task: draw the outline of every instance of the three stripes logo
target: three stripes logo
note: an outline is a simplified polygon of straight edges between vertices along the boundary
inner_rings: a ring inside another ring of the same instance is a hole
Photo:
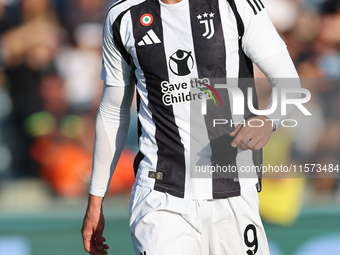
[[[249,4],[253,11],[255,15],[256,15],[264,9],[265,7],[261,0],[247,0],[248,5]]]
[[[155,44],[161,43],[160,39],[158,37],[152,29],[150,29],[145,36],[143,36],[141,41],[138,42],[138,46],[150,45]]]
[[[144,252],[140,253],[140,255],[147,255],[145,250]]]

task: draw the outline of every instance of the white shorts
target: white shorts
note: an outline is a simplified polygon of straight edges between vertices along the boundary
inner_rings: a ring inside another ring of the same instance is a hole
[[[178,198],[165,193],[154,191],[148,188],[139,186],[137,183],[133,189],[131,196],[130,209],[130,229],[134,248],[136,255],[249,255],[270,255],[266,235],[259,214],[259,210],[258,195],[255,187],[241,196],[224,199],[206,200],[191,200]]]

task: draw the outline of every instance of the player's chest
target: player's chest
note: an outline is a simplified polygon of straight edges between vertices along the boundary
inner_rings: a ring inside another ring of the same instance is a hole
[[[130,19],[126,28],[126,35],[122,38],[127,51],[134,57],[134,61],[137,65],[147,66],[151,61],[155,66],[164,61],[175,66],[185,69],[190,68],[195,65],[197,56],[204,62],[214,59],[224,57],[228,54],[228,42],[238,40],[235,18],[229,13],[221,12],[218,0],[200,1],[189,1],[183,0],[180,5],[166,6],[161,5],[155,1],[147,1],[135,8],[131,8],[130,12],[127,19]]]

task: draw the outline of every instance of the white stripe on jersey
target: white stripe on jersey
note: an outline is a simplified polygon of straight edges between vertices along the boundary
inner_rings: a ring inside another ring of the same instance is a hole
[[[172,54],[178,50],[178,42],[181,42],[181,47],[183,50],[190,51],[196,63],[193,41],[189,9],[189,2],[186,0],[177,4],[176,9],[176,19],[173,19],[174,15],[174,9],[168,7],[170,6],[161,3],[161,10],[163,21],[173,20],[170,22],[162,22],[163,27],[164,45],[167,59],[169,59]],[[190,159],[193,154],[193,148],[190,148],[191,143],[190,132],[191,128],[190,124],[190,103],[184,103],[180,104],[175,104],[173,108],[175,116],[177,116],[176,121],[177,126],[186,127],[179,130],[185,152],[186,175],[185,176],[186,180],[191,180],[185,182],[185,198],[195,198],[199,197],[206,198],[211,198],[212,190],[212,183],[211,176],[208,178],[190,178]],[[194,67],[189,76],[184,78],[176,75],[170,70],[168,65],[169,81],[171,83],[178,83],[184,80],[189,83],[190,81],[190,77],[198,77],[197,68],[195,63]],[[209,139],[206,130],[203,131],[201,139],[209,143]],[[203,116],[202,117],[201,123],[204,123]]]

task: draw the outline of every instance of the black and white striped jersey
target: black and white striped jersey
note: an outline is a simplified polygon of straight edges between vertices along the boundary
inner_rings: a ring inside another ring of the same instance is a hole
[[[139,124],[139,150],[134,163],[137,182],[144,186],[179,197],[194,199],[206,199],[225,198],[239,195],[258,183],[258,178],[227,178],[214,174],[206,178],[193,178],[190,173],[190,103],[169,97],[168,90],[181,86],[181,90],[189,89],[187,85],[195,78],[220,78],[225,79],[253,77],[252,63],[256,63],[269,57],[286,47],[273,26],[262,0],[183,0],[179,3],[168,5],[159,0],[122,0],[115,3],[108,12],[104,29],[102,78],[106,84],[114,86],[130,86],[133,76],[136,80],[138,96],[137,105]],[[242,165],[261,165],[262,152],[242,151],[236,148],[231,149],[229,144],[225,149],[225,156],[231,165],[237,168]],[[216,146],[221,146],[224,140],[217,135],[207,131],[202,133],[202,137],[211,141],[207,151],[211,153]],[[227,118],[234,118],[228,103],[223,112]],[[241,83],[237,85],[245,94],[249,85]],[[234,128],[226,126],[222,131],[222,137]],[[242,120],[253,116],[246,108]],[[212,117],[207,116],[206,120]]]

